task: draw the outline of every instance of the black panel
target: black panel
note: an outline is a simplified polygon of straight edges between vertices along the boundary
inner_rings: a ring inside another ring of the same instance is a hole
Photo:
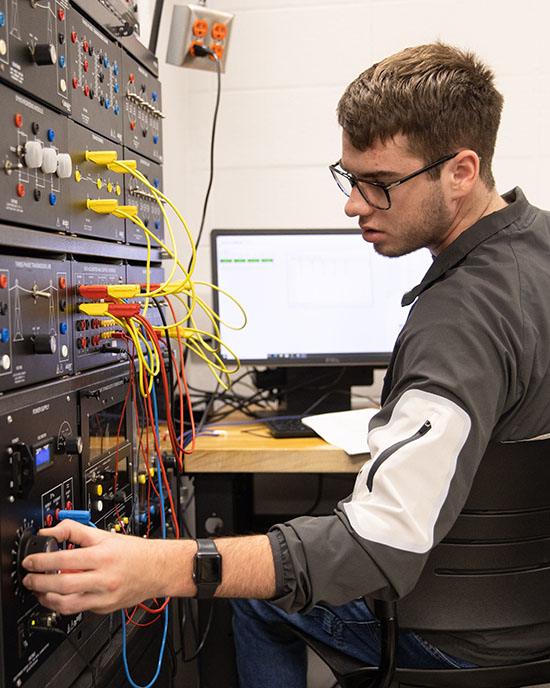
[[[121,88],[120,84],[122,49],[76,10],[72,9],[68,24],[68,52],[69,56],[68,81],[72,96],[72,118],[81,124],[91,128],[118,143],[122,144]]]
[[[150,189],[143,182],[128,174],[125,180],[125,204],[134,205],[138,208],[138,216],[143,222],[146,228],[156,237],[164,241],[164,218],[160,207]],[[129,149],[124,148],[124,158],[135,159],[137,163],[137,168],[156,189],[163,191],[163,179],[162,166],[142,156],[138,155]],[[127,219],[126,224],[126,241],[131,244],[146,245],[147,241],[145,233],[141,227]],[[150,237],[152,247],[158,245],[154,238]]]
[[[56,618],[22,587],[19,563],[27,547],[43,547],[35,532],[58,521],[60,509],[89,509],[91,522],[99,528],[122,533],[139,533],[143,528],[140,519],[154,507],[151,535],[159,528],[159,510],[138,488],[135,425],[132,395],[126,408],[130,363],[124,341],[113,336],[122,328],[107,314],[95,318],[79,311],[78,285],[126,284],[127,261],[133,261],[129,270],[132,280],[146,283],[146,262],[152,260],[151,280],[164,281],[159,247],[148,252],[142,230],[126,232],[126,222],[94,202],[110,201],[110,210],[117,205],[137,205],[140,218],[160,237],[163,231],[161,211],[141,182],[125,193],[125,180],[130,177],[108,167],[109,160],[87,161],[86,152],[110,152],[112,159],[133,158],[151,183],[162,189],[160,88],[157,59],[138,40],[137,0],[0,0],[0,152],[4,173],[0,197],[0,688],[112,688],[129,684],[122,660],[121,613],[101,617],[90,613]],[[128,665],[138,684],[154,676],[162,633],[162,619],[148,627],[128,626]],[[170,662],[165,658],[157,685],[169,684]],[[157,307],[151,306],[147,316],[156,324],[162,323]],[[151,616],[138,609],[133,621],[148,624]],[[129,147],[123,150],[125,123]],[[89,664],[94,665],[95,682],[90,675]]]
[[[92,131],[73,122],[69,122],[69,149],[73,163],[73,170],[70,187],[71,201],[71,230],[75,234],[92,238],[123,242],[125,238],[124,220],[111,214],[104,214],[88,207],[88,201],[109,200],[120,205],[124,204],[124,179],[121,173],[111,170],[104,164],[98,164],[86,159],[86,153],[100,151],[114,151],[118,160],[122,158],[122,147]]]
[[[70,229],[69,206],[69,182],[67,178],[60,178],[56,168],[59,156],[67,156],[68,150],[67,130],[68,118],[8,87],[0,84],[0,121],[2,166],[5,173],[0,189],[0,221],[11,223],[22,223],[66,232]]]
[[[126,282],[126,269],[124,265],[119,263],[73,262],[72,267],[73,271],[71,283],[75,304],[73,325],[75,361],[75,372],[80,371],[103,365],[109,365],[126,358],[126,347],[124,343],[112,338],[113,332],[119,332],[120,328],[108,314],[100,317],[89,316],[79,311],[78,305],[89,302],[78,295],[78,285],[101,285],[122,284]]]
[[[160,81],[154,77],[135,60],[127,54],[123,52],[123,84],[122,88],[124,105],[123,120],[123,140],[124,146],[158,163],[163,162],[162,147],[163,142],[162,135],[162,102]]]
[[[68,88],[67,69],[67,16],[69,8],[68,0],[52,0],[45,2],[2,0],[0,10],[4,15],[6,21],[0,30],[0,39],[4,39],[7,49],[5,54],[0,54],[0,78],[61,111],[67,113],[71,113],[70,93]]]
[[[62,643],[63,637],[44,632],[33,632],[33,624],[44,625],[49,612],[38,605],[37,600],[21,584],[22,571],[17,562],[27,537],[43,526],[55,523],[57,509],[81,508],[79,455],[67,454],[64,448],[68,439],[77,437],[76,394],[63,393],[57,396],[38,395],[29,406],[0,415],[0,534],[2,561],[2,625],[6,683],[10,686],[17,676],[23,681],[36,669],[38,655],[43,662]],[[83,618],[81,614],[74,617],[64,617],[57,626],[64,631],[73,633]],[[57,391],[61,392],[64,387],[57,385]]]
[[[58,256],[45,253],[32,255],[0,255],[0,392],[73,373],[73,343],[71,305],[69,297],[70,273],[70,262]]]

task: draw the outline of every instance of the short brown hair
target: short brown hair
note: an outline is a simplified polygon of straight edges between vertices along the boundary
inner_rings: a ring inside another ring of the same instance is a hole
[[[384,142],[398,134],[406,135],[412,153],[428,164],[443,156],[461,148],[473,149],[481,158],[480,177],[490,190],[494,185],[491,166],[504,97],[494,87],[494,73],[473,53],[438,42],[408,48],[377,63],[365,71],[348,86],[338,104],[338,120],[355,148],[365,150],[378,141]],[[435,170],[436,179],[440,170]]]

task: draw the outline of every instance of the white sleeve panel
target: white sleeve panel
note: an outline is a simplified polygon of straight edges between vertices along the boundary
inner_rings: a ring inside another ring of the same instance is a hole
[[[434,526],[449,490],[450,483],[455,472],[457,458],[469,434],[471,421],[467,413],[448,399],[428,392],[412,389],[405,392],[398,401],[387,424],[373,429],[368,438],[371,457],[364,465],[358,475],[351,500],[343,506],[353,529],[363,538],[395,548],[417,553],[427,552],[433,545]],[[430,431],[418,432],[428,425]],[[368,488],[367,481],[372,484],[372,490]]]

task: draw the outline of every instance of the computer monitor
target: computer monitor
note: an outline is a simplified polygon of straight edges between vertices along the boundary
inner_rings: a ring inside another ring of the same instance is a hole
[[[233,351],[243,364],[279,369],[273,376],[281,387],[301,389],[310,381],[312,386],[310,398],[319,397],[319,386],[312,381],[325,379],[331,373],[344,393],[353,381],[358,385],[372,383],[372,369],[387,366],[397,336],[406,319],[409,309],[401,306],[402,295],[420,282],[432,261],[427,249],[397,259],[380,256],[372,247],[364,243],[359,229],[216,229],[211,231],[211,247],[213,283],[239,301],[247,313],[248,323],[243,330],[232,330],[226,325],[238,325],[243,319],[235,303],[218,291],[214,291],[214,308],[221,318],[222,359],[230,364],[234,362]],[[308,401],[286,394],[287,411]],[[343,408],[349,407],[349,393],[329,402]]]

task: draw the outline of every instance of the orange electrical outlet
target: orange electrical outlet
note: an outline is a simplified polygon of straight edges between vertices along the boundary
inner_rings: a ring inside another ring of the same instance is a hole
[[[193,34],[199,37],[203,37],[207,34],[208,30],[208,22],[202,19],[197,19],[193,25]]]
[[[210,49],[214,52],[218,59],[219,60],[221,60],[224,52],[224,49],[222,45],[214,43],[210,45]],[[215,58],[209,55],[210,59],[214,60]]]
[[[222,40],[226,37],[227,33],[227,28],[225,24],[218,22],[213,24],[211,32],[212,36],[215,40]]]
[[[192,41],[189,48],[189,53],[194,57],[195,57],[195,53],[194,49],[196,45],[199,45],[204,46],[204,43],[201,41]]]

